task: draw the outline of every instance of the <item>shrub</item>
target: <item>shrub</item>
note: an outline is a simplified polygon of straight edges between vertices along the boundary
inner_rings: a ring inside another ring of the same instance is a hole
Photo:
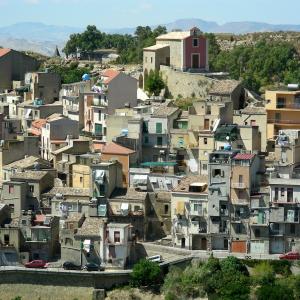
[[[262,285],[273,284],[275,280],[275,273],[273,268],[269,262],[265,261],[264,261],[259,264],[256,265],[254,269],[255,280],[257,283]]]
[[[141,286],[150,286],[158,284],[162,282],[162,273],[160,267],[157,263],[145,259],[141,259],[136,265],[135,263],[133,270],[131,274],[131,285],[138,287]]]
[[[260,287],[259,287],[256,293],[257,299],[258,300],[291,300],[295,299],[294,295],[293,294],[293,290],[287,287],[288,286],[284,286],[277,284],[273,285],[267,284]]]

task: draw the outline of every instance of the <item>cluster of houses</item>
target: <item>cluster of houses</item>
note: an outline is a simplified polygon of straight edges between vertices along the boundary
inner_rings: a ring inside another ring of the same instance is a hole
[[[35,259],[70,261],[79,264],[90,262],[105,264],[107,268],[124,268],[139,259],[138,241],[155,241],[167,246],[207,251],[222,250],[231,253],[277,254],[300,249],[300,225],[299,221],[300,189],[300,89],[295,85],[267,91],[264,99],[257,99],[237,81],[222,78],[223,74],[209,73],[207,40],[199,29],[194,28],[187,32],[172,32],[157,38],[157,44],[144,50],[143,81],[151,70],[160,70],[169,84],[179,81],[169,91],[175,95],[179,85],[187,93],[195,93],[195,99],[187,110],[179,109],[172,100],[161,97],[149,97],[140,90],[138,80],[121,71],[107,69],[98,77],[83,76],[83,81],[70,84],[62,84],[59,75],[46,71],[36,72],[37,64],[25,55],[9,49],[0,49],[0,172],[1,192],[0,215],[0,265],[8,265]],[[17,62],[23,68],[15,68]]]

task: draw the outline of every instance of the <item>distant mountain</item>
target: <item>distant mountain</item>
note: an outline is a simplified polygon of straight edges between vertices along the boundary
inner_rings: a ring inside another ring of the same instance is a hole
[[[32,22],[23,22],[21,23],[16,23],[16,24],[4,27],[0,27],[0,37],[4,38],[4,37],[8,38],[25,39],[35,41],[63,41],[67,40],[70,34],[80,32],[82,31],[82,28],[63,26],[47,25],[42,23]]]
[[[4,27],[0,27],[0,46],[13,48],[17,50],[30,50],[39,52],[43,54],[50,55],[54,53],[55,46],[58,45],[60,49],[63,48],[70,35],[69,34],[82,32],[85,29],[76,27],[49,25],[35,22],[23,22]],[[300,25],[279,24],[275,25],[266,23],[254,22],[231,22],[219,25],[218,23],[195,18],[189,18],[187,19],[181,19],[170,23],[160,24],[166,26],[168,31],[175,30],[186,30],[196,26],[205,32],[242,34],[256,32],[291,31],[300,31]],[[135,28],[100,28],[101,31],[109,33],[132,34],[135,32]]]
[[[272,24],[257,22],[231,22],[223,24],[219,24],[215,22],[207,21],[200,19],[193,18],[189,19],[180,19],[173,22],[159,25],[167,26],[166,27],[168,31],[176,30],[187,30],[195,26],[200,28],[204,32],[222,33],[243,34],[256,32],[260,32],[287,31],[300,31],[300,25],[284,24]],[[134,33],[135,28],[123,28],[119,29],[110,29],[102,30],[112,33]],[[152,28],[157,26],[158,25],[152,26]]]

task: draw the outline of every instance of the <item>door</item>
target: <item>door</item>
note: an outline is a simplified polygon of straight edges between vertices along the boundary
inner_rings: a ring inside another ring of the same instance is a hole
[[[262,253],[266,252],[264,250],[265,248],[264,241],[251,241],[251,245],[250,249],[251,253]]]
[[[209,119],[205,119],[204,122],[204,129],[207,130],[209,129]]]
[[[231,247],[231,251],[235,253],[246,253],[247,251],[247,246],[246,241],[232,241]]]
[[[181,248],[185,248],[185,238],[182,238],[181,241]]]
[[[202,238],[201,243],[201,250],[207,250],[207,239],[206,238]]]
[[[102,135],[102,124],[95,124],[95,135]]]
[[[199,61],[199,54],[192,54],[192,68],[195,69],[199,69],[200,66]]]

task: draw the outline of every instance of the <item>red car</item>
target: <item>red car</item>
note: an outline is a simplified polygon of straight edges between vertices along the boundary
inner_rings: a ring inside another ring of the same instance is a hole
[[[33,260],[33,261],[26,263],[25,266],[27,268],[47,268],[48,263],[44,260]]]
[[[279,259],[292,260],[298,260],[300,259],[300,255],[299,252],[296,252],[293,251],[289,252],[285,254],[281,254],[279,257]]]

